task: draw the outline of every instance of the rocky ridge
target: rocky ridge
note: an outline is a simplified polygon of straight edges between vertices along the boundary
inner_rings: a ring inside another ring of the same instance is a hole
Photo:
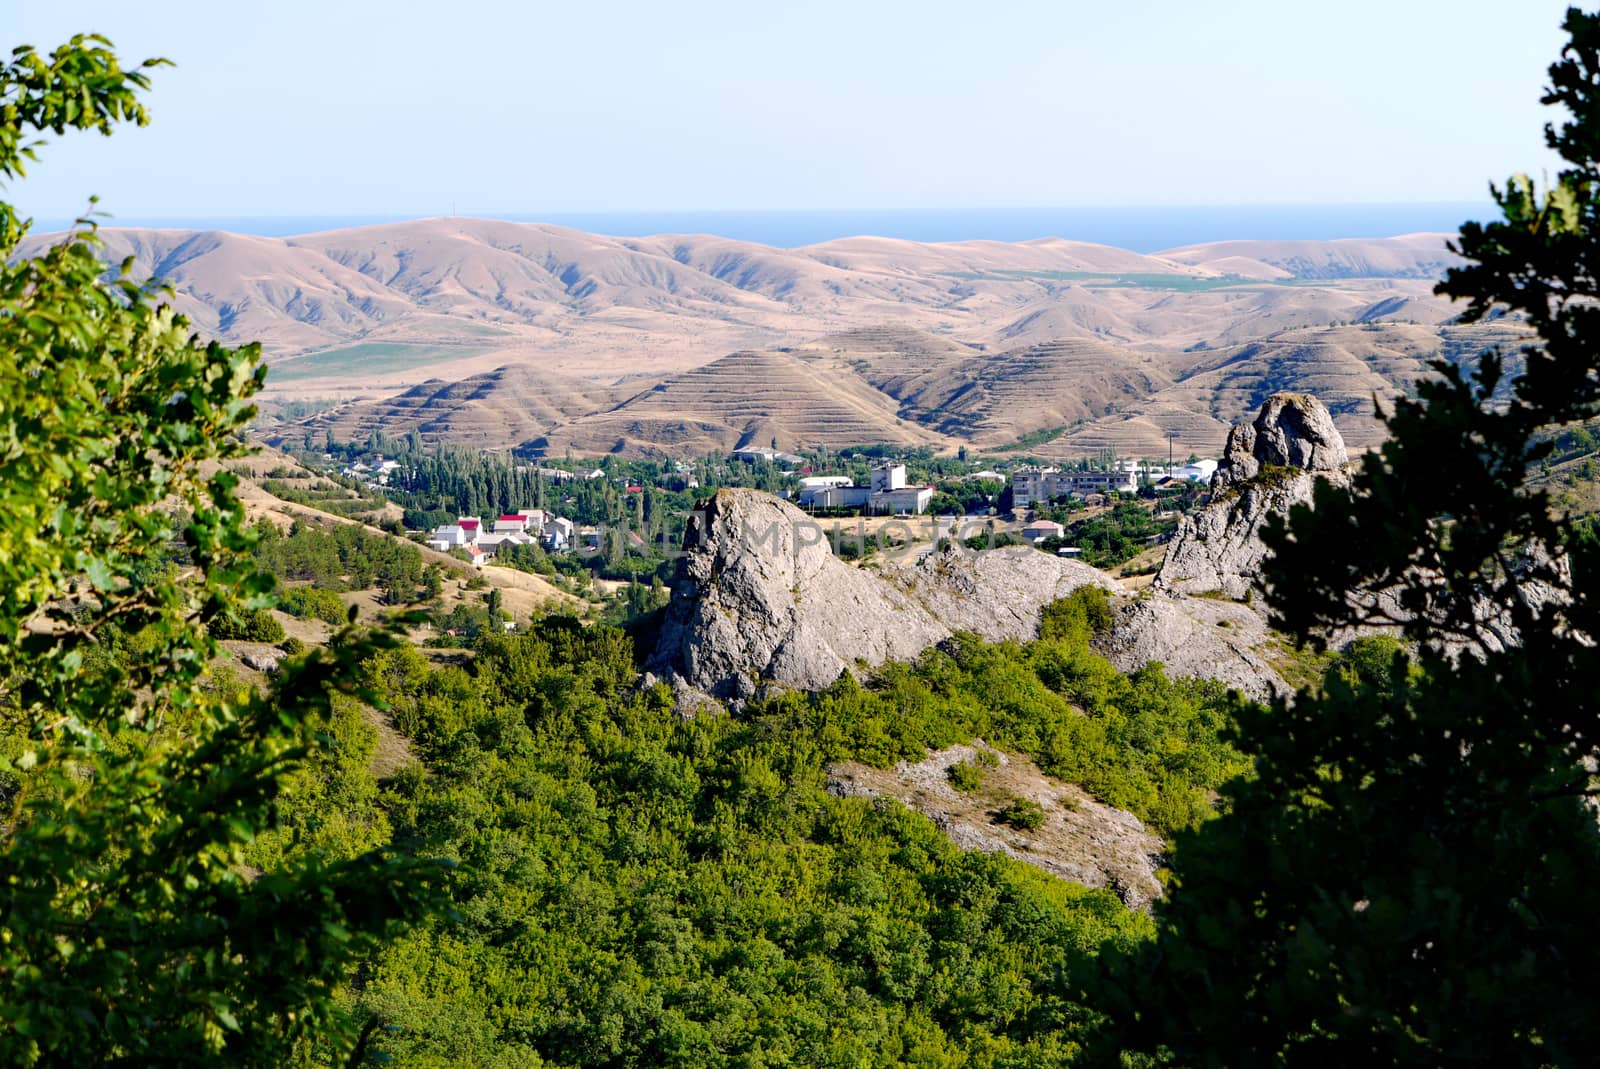
[[[890,564],[880,573],[851,565],[835,557],[822,527],[794,506],[756,490],[724,489],[690,519],[672,595],[648,670],[718,698],[749,698],[764,682],[814,691],[832,684],[842,672],[912,658],[959,630],[971,630],[990,640],[1033,638],[1043,606],[1088,583],[1116,589],[1101,572],[1085,565],[1016,547],[973,554],[954,546],[903,565]]]

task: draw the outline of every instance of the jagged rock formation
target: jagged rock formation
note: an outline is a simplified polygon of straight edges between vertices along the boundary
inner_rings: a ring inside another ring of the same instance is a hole
[[[949,632],[907,596],[887,586],[875,576],[835,558],[818,525],[797,508],[756,490],[722,490],[690,521],[672,594],[650,671],[677,676],[691,686],[720,697],[747,697],[764,679],[811,690],[828,686],[856,659],[874,665],[890,659],[908,659],[947,636]]]
[[[1029,638],[1037,632],[1040,608],[1086,583],[1111,584],[1095,569],[1028,550],[996,550],[974,556],[954,548],[927,556],[914,565],[887,568],[883,576],[836,559],[819,524],[799,510],[758,490],[721,490],[688,525],[684,553],[649,671],[718,697],[748,698],[763,681],[810,690],[831,685],[843,671],[911,658],[958,630],[972,630],[990,639]]]
[[[902,762],[891,769],[878,769],[850,761],[829,768],[829,789],[840,796],[891,797],[930,818],[962,849],[1006,854],[1058,877],[1093,887],[1109,887],[1131,908],[1145,908],[1162,893],[1156,875],[1164,845],[1133,814],[1101,804],[1079,788],[1048,778],[1026,756],[1001,754],[979,743],[936,751],[920,762]],[[957,792],[946,775],[950,766],[974,758],[979,746],[997,756],[999,765],[985,774],[982,786],[972,794]],[[996,824],[992,813],[1013,798],[1026,798],[1039,804],[1046,815],[1042,826],[1031,832]]]
[[[1253,423],[1234,426],[1229,434],[1225,454],[1212,483],[1213,502],[1180,523],[1153,587],[1157,592],[1188,595],[1219,594],[1242,600],[1252,592],[1267,551],[1259,536],[1270,515],[1286,515],[1292,505],[1310,500],[1317,478],[1348,482],[1348,457],[1343,440],[1326,407],[1310,395],[1281,393],[1270,396]]]

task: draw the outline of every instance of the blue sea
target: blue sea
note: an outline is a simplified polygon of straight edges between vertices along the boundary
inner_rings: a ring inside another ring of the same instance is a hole
[[[1325,239],[1390,236],[1418,232],[1455,232],[1464,220],[1494,218],[1495,207],[1487,201],[1476,203],[1060,208],[899,211],[691,211],[500,214],[488,217],[518,221],[543,222],[606,235],[709,234],[780,247],[797,247],[844,237],[871,235],[929,242],[976,240],[1020,241],[1052,236],[1107,245],[1148,253],[1190,244],[1235,239]],[[282,236],[404,220],[415,216],[362,216],[110,218],[103,225],[214,229],[268,236]],[[62,228],[64,220],[39,220],[35,232]]]

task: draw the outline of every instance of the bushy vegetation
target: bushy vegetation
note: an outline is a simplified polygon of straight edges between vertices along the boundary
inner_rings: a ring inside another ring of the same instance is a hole
[[[1045,516],[1064,524],[1065,530],[1061,537],[1046,539],[1040,547],[1051,553],[1061,547],[1078,547],[1081,561],[1098,567],[1109,568],[1124,563],[1156,541],[1169,537],[1177,526],[1176,515],[1157,519],[1152,505],[1134,500],[1116,502],[1109,511],[1086,517],[1063,508],[1043,509]]]
[[[322,527],[296,522],[286,534],[270,523],[262,522],[253,529],[257,539],[255,555],[260,568],[285,580],[307,581],[324,590],[357,590],[377,586],[391,604],[414,601],[424,579],[421,552],[416,546],[353,524],[335,523]],[[298,604],[311,604],[303,599],[315,595],[295,595]]]
[[[279,595],[279,607],[292,616],[319,620],[334,626],[340,626],[347,622],[348,611],[342,599],[332,590],[314,586],[302,585],[284,588]]]
[[[219,615],[211,621],[210,630],[213,637],[226,640],[238,640],[274,644],[282,641],[286,635],[283,626],[266,609],[253,609],[230,614]]]
[[[126,265],[108,272],[93,228],[83,224],[27,256],[18,251],[28,228],[9,204],[0,205],[0,600],[0,1064],[20,1066],[156,1065],[283,1066],[312,1059],[340,1063],[360,1054],[362,1040],[334,990],[375,947],[427,910],[436,866],[398,858],[376,844],[329,853],[310,841],[252,866],[245,856],[292,806],[337,691],[353,687],[352,666],[380,643],[357,636],[289,662],[258,693],[217,667],[217,632],[282,638],[267,609],[271,579],[250,569],[251,537],[227,462],[237,459],[265,372],[258,349],[207,344]],[[125,70],[102,38],[78,37],[48,54],[20,46],[0,62],[0,181],[9,184],[37,159],[45,133],[112,131],[119,122],[146,122],[141,95],[158,60]]]
[[[1005,858],[961,853],[927,819],[894,805],[829,794],[826,768],[848,758],[884,765],[978,734],[1033,753],[1050,769],[1072,772],[1167,829],[1204,819],[1211,790],[1241,764],[1218,736],[1227,708],[1216,688],[1167,682],[1158,671],[1121,678],[1087,648],[1098,598],[1086,594],[1054,609],[1046,637],[1024,646],[965,640],[861,686],[846,676],[824,693],[775,695],[737,719],[713,712],[681,718],[664,687],[640,691],[631,643],[622,632],[551,617],[523,635],[483,634],[469,666],[437,668],[410,649],[389,650],[368,663],[367,679],[422,762],[383,788],[393,835],[461,863],[453,890],[458,917],[403,940],[380,955],[358,997],[375,1023],[374,1046],[401,1064],[736,1065],[1052,1064],[1069,1057],[1086,1014],[1066,978],[1104,945],[1144,939],[1148,925],[1109,894],[1060,882]],[[1025,805],[1005,818],[1027,827]]]

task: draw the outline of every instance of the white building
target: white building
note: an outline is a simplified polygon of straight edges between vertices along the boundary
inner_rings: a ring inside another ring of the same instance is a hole
[[[848,479],[843,483],[800,490],[798,502],[802,507],[821,508],[853,508],[865,506],[871,494],[870,487],[856,487]]]
[[[1173,469],[1172,475],[1176,478],[1191,481],[1209,483],[1215,474],[1218,466],[1218,461],[1214,459],[1205,459]]]
[[[571,520],[564,517],[552,517],[546,522],[543,532],[543,541],[547,549],[555,551],[562,551],[570,549],[575,531],[575,525]]]
[[[1138,488],[1137,476],[1133,468],[1125,466],[1115,470],[1067,471],[1052,468],[1023,468],[1014,473],[1012,480],[1013,510],[1025,510],[1037,502],[1046,502],[1065,495],[1082,495],[1115,491],[1130,493],[1136,492]]]
[[[897,490],[906,487],[907,483],[906,467],[902,464],[884,464],[873,469],[871,477],[871,489],[875,493]]]
[[[874,513],[893,514],[922,514],[930,506],[934,491],[931,486],[901,486],[871,493],[867,503],[869,511]]]
[[[853,481],[849,476],[839,475],[829,476],[810,476],[799,479],[797,484],[801,491],[833,487],[853,485]]]
[[[427,547],[443,552],[447,552],[470,544],[474,541],[463,527],[458,524],[441,526],[435,529],[426,542]]]
[[[885,464],[873,469],[869,486],[855,487],[849,479],[837,476],[813,477],[820,485],[806,485],[811,479],[804,480],[797,500],[802,507],[821,508],[862,508],[873,514],[924,513],[930,504],[935,490],[930,486],[907,486],[906,467],[902,464]]]

